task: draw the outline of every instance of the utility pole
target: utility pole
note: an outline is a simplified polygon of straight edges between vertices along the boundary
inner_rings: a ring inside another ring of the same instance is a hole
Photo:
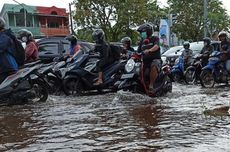
[[[71,34],[75,34],[74,29],[73,31],[73,26],[72,13],[71,6],[75,3],[73,2],[71,3],[69,3],[69,8],[70,22],[71,30]]]
[[[24,26],[25,28],[27,23],[26,10],[23,4],[18,2],[19,1],[13,0],[15,2],[21,6],[22,6],[22,7],[24,10]]]
[[[208,24],[207,26],[208,22],[208,0],[204,0],[204,37],[207,37],[208,29]]]

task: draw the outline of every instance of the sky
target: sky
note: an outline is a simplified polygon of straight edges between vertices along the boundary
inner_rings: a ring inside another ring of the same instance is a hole
[[[73,1],[74,0],[15,0],[18,1],[20,3],[24,3],[28,5],[39,6],[49,6],[47,7],[54,6],[64,8],[66,8],[68,11],[69,5],[69,3]],[[229,16],[230,14],[230,0],[220,0],[222,1],[225,8],[228,12]],[[0,6],[0,10],[1,10],[4,3],[17,4],[12,0],[1,0]],[[158,3],[163,6],[166,6],[167,4],[167,0],[158,0]]]

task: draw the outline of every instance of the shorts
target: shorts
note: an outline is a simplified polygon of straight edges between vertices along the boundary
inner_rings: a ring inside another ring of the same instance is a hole
[[[161,70],[162,64],[162,60],[160,59],[154,59],[150,62],[151,61],[145,61],[144,64],[144,66],[145,64],[144,69],[149,69],[154,66],[157,68],[158,74]]]
[[[151,64],[151,67],[155,66],[157,68],[158,74],[161,70],[162,66],[162,60],[160,59],[154,59]]]
[[[104,69],[115,61],[114,59],[109,58],[107,59],[103,58],[99,60],[96,65],[96,71],[98,72],[102,72]]]

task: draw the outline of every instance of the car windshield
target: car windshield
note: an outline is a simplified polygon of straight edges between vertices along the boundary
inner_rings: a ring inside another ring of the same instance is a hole
[[[45,44],[40,44],[39,47],[39,52],[50,53],[50,54],[54,54],[58,52],[58,43],[43,43]]]
[[[203,42],[192,42],[194,43],[190,43],[190,48],[193,52],[194,55],[200,53],[204,45]],[[180,55],[182,53],[184,49],[182,48],[179,52]]]
[[[184,47],[181,46],[174,46],[176,47],[172,47],[164,53],[163,52],[163,56],[165,56],[175,54],[175,52],[180,50],[180,49]]]
[[[198,42],[200,43],[195,42],[190,44],[190,48],[193,52],[193,54],[195,54],[200,53],[202,49],[204,46],[203,42]]]

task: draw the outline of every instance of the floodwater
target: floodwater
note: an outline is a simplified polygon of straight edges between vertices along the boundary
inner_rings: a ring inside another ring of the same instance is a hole
[[[187,86],[175,84],[173,88],[173,92],[164,97],[156,98],[150,98],[146,96],[121,91],[117,93],[111,93],[103,95],[98,95],[78,97],[65,97],[51,96],[46,103],[40,103],[9,107],[0,107],[0,151],[17,151],[21,152],[30,151],[32,152],[37,151],[73,152],[80,151],[153,151],[165,152],[207,152],[211,151],[220,152],[225,152],[230,151],[230,117],[226,113],[222,115],[204,115],[204,110],[224,106],[229,106],[230,98],[229,88],[222,87],[214,89],[203,89],[199,86]]]

